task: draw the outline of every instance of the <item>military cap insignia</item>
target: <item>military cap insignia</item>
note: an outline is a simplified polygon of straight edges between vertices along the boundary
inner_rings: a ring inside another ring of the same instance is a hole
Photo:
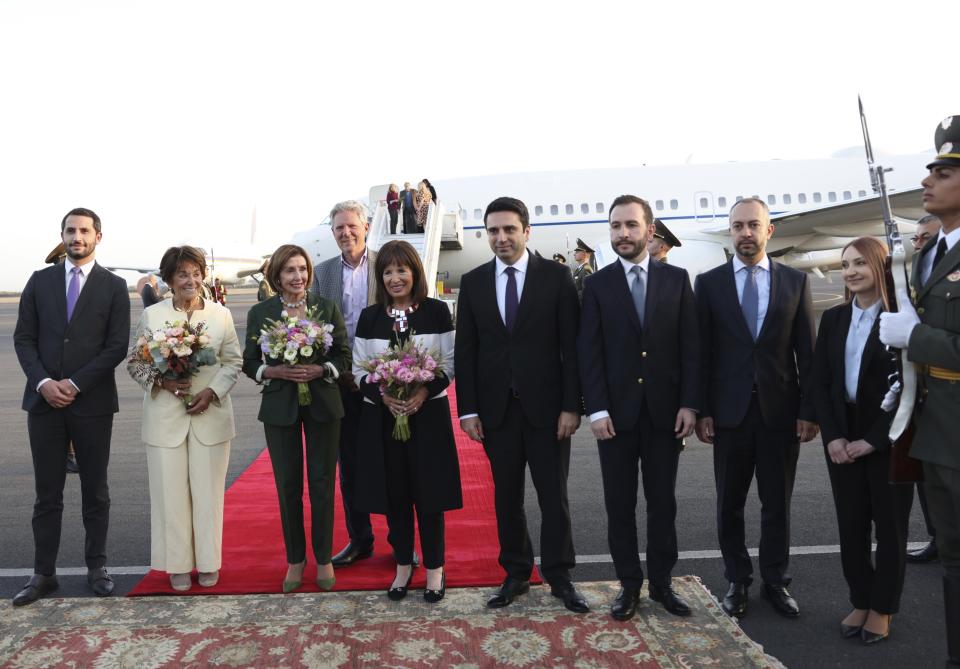
[[[951,142],[945,142],[940,148],[938,154],[945,154],[952,153],[954,147]]]
[[[954,118],[955,117],[951,116],[946,118],[941,122],[941,126],[943,130],[947,130],[949,128],[953,121]]]

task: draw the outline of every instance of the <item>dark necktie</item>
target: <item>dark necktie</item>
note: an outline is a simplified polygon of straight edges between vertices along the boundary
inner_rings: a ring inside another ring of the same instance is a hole
[[[745,268],[746,275],[744,287],[741,300],[741,305],[743,316],[747,324],[754,341],[758,338],[757,325],[759,305],[759,298],[756,274],[759,269],[759,266],[749,266]]]
[[[505,324],[508,331],[512,333],[515,322],[519,301],[517,286],[516,275],[517,269],[511,266],[505,269],[507,276],[507,282],[505,296]]]
[[[78,267],[74,267],[70,270],[72,275],[67,290],[67,322],[70,322],[80,293],[80,277],[83,271]]]
[[[945,255],[947,251],[947,245],[946,238],[941,238],[938,243],[933,261],[933,264],[931,268],[931,274],[933,270],[942,259]]]
[[[645,286],[643,280],[641,266],[636,265],[631,269],[631,273],[635,276],[631,288],[631,292],[637,314],[641,327],[644,325],[645,299]]]

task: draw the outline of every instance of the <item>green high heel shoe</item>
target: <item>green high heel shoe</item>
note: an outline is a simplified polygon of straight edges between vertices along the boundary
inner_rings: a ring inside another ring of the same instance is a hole
[[[322,578],[318,575],[316,579],[316,583],[319,589],[326,591],[331,591],[335,585],[336,581],[335,575],[329,578]]]
[[[302,581],[302,574],[305,567],[306,561],[300,563],[301,569],[301,578],[294,580],[284,580],[282,585],[282,589],[285,594],[293,591],[301,587]],[[294,564],[289,566],[295,566]]]

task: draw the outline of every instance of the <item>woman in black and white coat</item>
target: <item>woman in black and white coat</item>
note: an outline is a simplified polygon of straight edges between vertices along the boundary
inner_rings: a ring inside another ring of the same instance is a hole
[[[444,556],[444,512],[462,507],[459,465],[446,390],[453,378],[454,328],[449,310],[441,301],[427,297],[426,277],[417,251],[406,241],[390,241],[379,250],[375,268],[377,302],[362,311],[358,321],[353,354],[353,372],[365,397],[358,446],[357,506],[364,511],[387,514],[389,538],[397,563],[397,573],[387,595],[396,601],[405,597],[413,574],[414,514],[416,510],[427,582],[424,599],[430,603],[440,601],[445,593]],[[438,363],[435,378],[404,401],[381,395],[377,384],[368,382],[364,365],[392,346],[404,343],[412,336],[420,347],[430,352]],[[409,415],[411,438],[404,443],[391,437],[397,415]]]

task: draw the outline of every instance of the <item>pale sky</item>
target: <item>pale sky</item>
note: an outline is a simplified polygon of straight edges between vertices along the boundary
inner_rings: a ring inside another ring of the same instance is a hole
[[[225,248],[248,243],[251,210],[259,212],[256,245],[265,252],[321,220],[335,201],[364,195],[373,184],[506,172],[756,159],[824,157],[861,142],[855,96],[863,94],[874,144],[896,154],[931,150],[934,127],[943,117],[960,111],[955,54],[939,46],[957,21],[946,15],[950,2],[703,2],[426,2],[185,2],[0,0],[0,176],[7,258],[0,266],[0,290],[19,290],[58,240],[60,218],[74,206],[92,207],[104,221],[101,261],[156,264],[165,247],[178,242]]]

